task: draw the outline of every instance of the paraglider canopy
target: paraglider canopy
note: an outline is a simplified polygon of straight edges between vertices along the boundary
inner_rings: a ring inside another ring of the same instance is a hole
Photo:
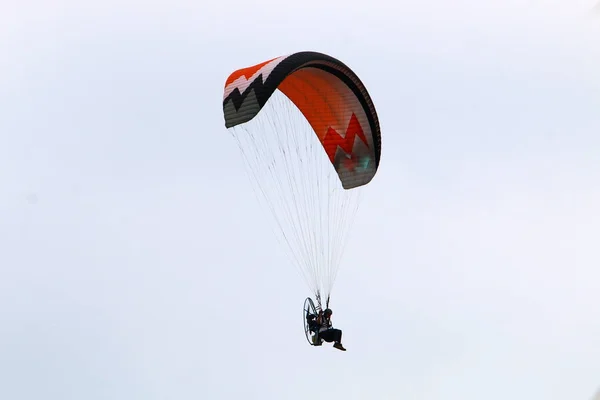
[[[309,123],[337,172],[344,188],[348,189],[367,184],[375,175],[379,162],[381,150],[379,123],[375,109],[367,90],[357,76],[342,62],[325,54],[314,52],[301,52],[290,55],[279,57],[233,72],[226,81],[223,104],[225,126],[229,128],[253,120],[276,90],[280,91],[293,102]]]

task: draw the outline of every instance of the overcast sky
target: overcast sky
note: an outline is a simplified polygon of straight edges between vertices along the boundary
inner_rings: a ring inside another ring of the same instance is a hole
[[[0,398],[9,400],[258,399],[589,400],[600,385],[600,20],[589,17],[594,0],[551,0],[367,1],[240,2],[156,1],[2,1],[0,5]],[[223,126],[222,93],[225,79],[233,70],[299,50],[323,51],[347,63],[367,85],[380,115],[383,148],[379,172],[367,188],[333,293],[334,324],[343,330],[347,352],[308,346],[302,330],[300,308],[309,291],[277,242],[247,179],[237,145]]]

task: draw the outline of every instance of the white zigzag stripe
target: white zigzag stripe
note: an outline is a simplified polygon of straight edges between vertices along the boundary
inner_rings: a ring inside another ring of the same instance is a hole
[[[242,94],[252,81],[254,81],[261,73],[263,76],[263,82],[264,82],[276,66],[283,60],[289,56],[287,55],[276,58],[267,64],[263,66],[258,70],[248,79],[243,75],[238,78],[227,86],[225,89],[223,99],[225,99],[236,87]]]

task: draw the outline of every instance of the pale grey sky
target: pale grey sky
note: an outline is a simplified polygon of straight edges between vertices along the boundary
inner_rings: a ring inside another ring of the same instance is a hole
[[[0,15],[0,399],[35,399],[267,399],[562,400],[589,399],[600,385],[600,53],[600,25],[584,17],[595,1],[418,1],[350,3],[346,1],[265,2],[127,1],[83,2],[66,0],[2,3]],[[309,292],[277,244],[247,181],[238,149],[224,127],[221,104],[224,81],[232,70],[302,49],[328,53],[350,65],[367,85],[379,112],[383,145],[380,169],[365,195],[333,293],[334,324],[343,329],[346,352],[309,346],[303,336],[299,309]]]

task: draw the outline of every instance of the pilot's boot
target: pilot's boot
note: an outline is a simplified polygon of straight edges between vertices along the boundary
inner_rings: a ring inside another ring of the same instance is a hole
[[[333,346],[334,347],[342,351],[346,351],[346,350],[342,345],[340,342],[335,342]]]

